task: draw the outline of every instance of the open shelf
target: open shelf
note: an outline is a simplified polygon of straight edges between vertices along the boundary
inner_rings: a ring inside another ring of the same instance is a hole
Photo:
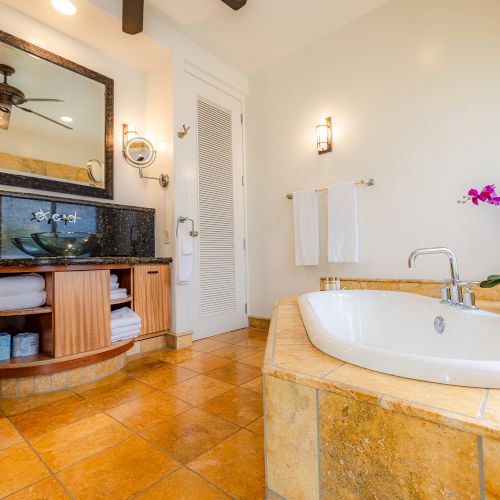
[[[133,295],[128,295],[127,298],[119,299],[115,299],[110,301],[111,306],[112,305],[115,305],[124,303],[131,302],[133,297],[131,296]]]
[[[0,311],[0,317],[24,316],[26,315],[47,314],[52,313],[52,307],[46,306],[41,307],[26,309],[22,309],[7,311]]]

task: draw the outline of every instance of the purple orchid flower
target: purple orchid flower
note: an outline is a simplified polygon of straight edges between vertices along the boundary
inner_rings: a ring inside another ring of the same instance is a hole
[[[487,203],[496,206],[500,206],[500,197],[496,195],[495,189],[495,185],[486,185],[479,193],[477,189],[469,189],[468,195],[473,204],[479,205],[479,201]]]

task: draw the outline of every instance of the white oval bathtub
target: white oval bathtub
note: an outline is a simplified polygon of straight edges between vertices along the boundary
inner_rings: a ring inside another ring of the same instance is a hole
[[[308,334],[312,343],[322,351],[344,361],[376,371],[420,380],[473,387],[500,388],[500,316],[483,311],[467,311],[440,304],[438,300],[415,294],[379,291],[328,291],[304,294],[299,299],[299,308]],[[445,326],[443,333],[438,333],[433,325],[437,316],[444,318]]]

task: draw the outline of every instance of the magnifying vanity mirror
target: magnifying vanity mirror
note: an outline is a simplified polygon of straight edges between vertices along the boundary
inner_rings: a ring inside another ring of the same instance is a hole
[[[150,166],[156,161],[157,153],[151,141],[143,137],[135,136],[124,143],[123,154],[126,161],[132,166],[139,170],[140,179],[151,179],[158,180],[161,187],[163,188],[167,188],[169,184],[169,176],[166,174],[162,174],[158,177],[148,176],[144,175],[144,169]],[[130,131],[127,125],[123,125],[124,135],[124,141]],[[133,133],[136,134],[135,130]]]

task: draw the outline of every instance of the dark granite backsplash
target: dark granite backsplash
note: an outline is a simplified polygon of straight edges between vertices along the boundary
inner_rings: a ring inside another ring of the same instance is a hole
[[[49,231],[95,232],[103,234],[101,245],[91,252],[91,256],[122,256],[155,257],[155,210],[153,209],[84,201],[71,201],[65,198],[43,196],[0,191],[0,258],[24,258],[29,257],[13,245],[11,237],[29,236],[33,233]],[[52,214],[71,215],[76,214],[76,223],[70,222],[47,220]],[[38,213],[43,220],[39,222],[34,216]]]

